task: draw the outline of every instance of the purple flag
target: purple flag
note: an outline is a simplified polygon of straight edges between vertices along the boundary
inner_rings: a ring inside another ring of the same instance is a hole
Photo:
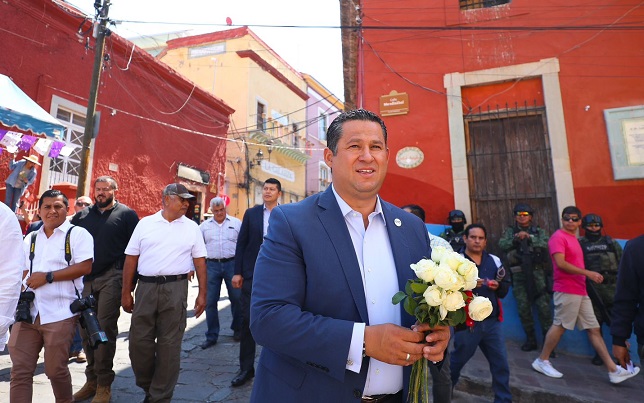
[[[4,137],[7,132],[7,130],[1,129],[0,130],[0,140]]]
[[[58,141],[54,141],[52,145],[49,153],[49,157],[51,158],[55,158],[59,156],[61,150],[65,145],[65,143],[63,142]]]
[[[37,140],[37,137],[29,135],[23,135],[20,142],[17,145],[20,150],[27,151],[34,145]]]

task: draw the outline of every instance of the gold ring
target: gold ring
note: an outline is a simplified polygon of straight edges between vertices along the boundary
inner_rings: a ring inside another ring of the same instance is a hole
[[[405,360],[408,361],[409,361],[410,357],[410,355],[408,352]]]

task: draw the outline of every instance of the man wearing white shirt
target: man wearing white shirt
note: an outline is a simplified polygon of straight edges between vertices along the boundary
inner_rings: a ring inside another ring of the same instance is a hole
[[[21,288],[21,282],[24,264],[23,238],[19,223],[15,214],[4,204],[0,203],[0,255],[2,258],[0,260],[0,351],[4,351],[9,335],[8,331],[9,327],[14,321],[14,316],[16,309],[16,305]]]
[[[206,341],[199,347],[206,349],[216,344],[219,336],[220,327],[218,313],[218,304],[222,280],[225,282],[231,307],[233,318],[231,328],[234,332],[233,339],[239,342],[242,318],[242,311],[240,305],[241,289],[232,287],[232,279],[235,268],[235,250],[242,221],[227,214],[224,198],[215,197],[210,201],[210,206],[213,217],[203,222],[199,227],[202,233],[208,254],[206,259],[208,283],[208,293],[206,313],[207,324]]]
[[[82,276],[91,273],[93,254],[93,238],[84,228],[73,227],[66,219],[69,208],[67,197],[58,190],[49,190],[43,193],[39,202],[39,213],[44,225],[37,231],[26,237],[23,244],[26,257],[23,263],[26,291],[33,291],[35,297],[30,306],[31,321],[27,320],[14,323],[8,345],[12,362],[10,394],[11,402],[31,402],[33,393],[33,377],[40,351],[44,345],[45,372],[50,381],[57,402],[73,402],[71,377],[68,367],[68,357],[78,317],[70,309],[71,303],[78,298],[83,289]],[[67,232],[72,257],[67,263],[65,253]]]
[[[162,210],[139,221],[125,250],[126,257],[123,270],[122,306],[125,312],[132,313],[129,346],[130,358],[137,385],[145,391],[145,402],[170,402],[179,376],[181,344],[186,325],[188,281],[194,266],[199,284],[199,291],[195,303],[195,316],[199,317],[206,307],[207,279],[205,259],[207,253],[202,235],[197,224],[185,216],[191,199],[195,197],[182,184],[174,183],[165,187],[162,194]],[[138,276],[135,300],[132,295],[136,272]]]

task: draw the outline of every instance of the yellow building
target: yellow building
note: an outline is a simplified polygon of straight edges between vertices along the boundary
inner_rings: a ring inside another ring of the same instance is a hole
[[[270,177],[276,177],[282,184],[282,203],[297,202],[305,197],[306,167],[307,156],[305,150],[307,84],[299,73],[290,66],[253,32],[247,26],[230,30],[168,40],[166,48],[159,54],[158,58],[201,87],[211,92],[236,110],[231,119],[228,137],[226,170],[212,186],[219,187],[219,194],[227,194],[232,199],[228,209],[229,214],[241,217],[247,208],[262,203],[261,192],[263,181]]]

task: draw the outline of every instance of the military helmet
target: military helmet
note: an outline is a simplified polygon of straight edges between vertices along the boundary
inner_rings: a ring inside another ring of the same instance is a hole
[[[519,212],[527,212],[531,215],[535,214],[533,210],[528,204],[524,203],[518,203],[514,206],[513,210],[513,214],[515,215]]]
[[[582,227],[585,229],[589,224],[594,223],[599,224],[603,229],[603,223],[601,218],[599,215],[591,213],[586,215],[582,218]]]
[[[460,218],[462,219],[464,224],[468,223],[467,222],[464,213],[460,210],[453,210],[449,212],[448,219],[450,222],[454,220],[455,219]]]

